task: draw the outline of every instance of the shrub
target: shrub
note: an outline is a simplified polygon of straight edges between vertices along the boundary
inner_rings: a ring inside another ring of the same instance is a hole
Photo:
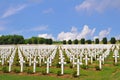
[[[28,68],[29,64],[27,61],[25,64]]]
[[[60,70],[59,72],[58,70],[57,75],[57,76],[61,76],[62,75]]]
[[[8,73],[8,69],[5,65],[2,69],[2,70],[4,73]]]
[[[70,68],[73,68],[73,66],[74,65],[70,64]]]
[[[100,71],[101,69],[100,70],[99,66],[94,67],[96,68],[96,70]]]
[[[119,66],[119,64],[118,63],[114,63],[114,66]]]
[[[29,74],[33,74],[33,71],[29,68],[28,67],[27,73]]]
[[[72,76],[76,78],[77,76],[78,78],[77,71],[74,71],[72,75]]]
[[[16,66],[20,66],[20,63],[18,62],[15,63]]]
[[[47,74],[45,70],[42,70],[42,74],[45,75]]]
[[[16,67],[13,71],[16,73],[20,73],[20,69],[19,71]]]
[[[90,67],[88,65],[84,65],[84,64],[80,67],[83,69],[88,69]]]
[[[38,67],[41,65],[39,63],[35,65]]]
[[[57,68],[60,68],[61,66],[58,62],[56,65]]]
[[[70,61],[67,57],[67,61],[65,62],[70,63]]]

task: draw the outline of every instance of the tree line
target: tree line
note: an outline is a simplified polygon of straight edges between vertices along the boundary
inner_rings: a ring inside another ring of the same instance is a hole
[[[48,39],[37,37],[32,37],[28,39],[24,39],[24,37],[20,35],[3,35],[1,36],[0,37],[0,45],[9,44],[52,44],[53,42],[53,40],[52,39]]]
[[[102,41],[99,40],[99,38],[96,38],[94,41],[90,40],[85,40],[85,38],[79,39],[81,40],[76,39],[72,41],[72,40],[65,41],[67,40],[59,41],[54,41],[51,39],[47,39],[39,37],[32,37],[28,39],[24,39],[24,37],[20,35],[4,35],[0,36],[0,45],[9,44],[99,44],[103,43],[104,44],[108,44],[108,42],[112,43],[110,44],[114,44],[118,41],[114,38],[116,37],[111,37],[110,41],[109,42],[106,37],[102,39]],[[120,40],[119,41],[120,43]]]
[[[104,37],[101,42],[99,39],[100,38],[96,38],[94,41],[90,40],[85,40],[85,38],[83,38],[80,40],[76,39],[72,41],[73,40],[67,40],[69,41],[63,40],[63,44],[80,44],[78,43],[83,44],[94,44],[92,43],[97,44],[103,43],[104,44],[108,44],[108,42],[110,42],[112,44],[116,44],[117,40],[116,41],[115,37],[111,37],[110,41],[108,41],[106,37]],[[120,40],[119,41],[120,43]]]

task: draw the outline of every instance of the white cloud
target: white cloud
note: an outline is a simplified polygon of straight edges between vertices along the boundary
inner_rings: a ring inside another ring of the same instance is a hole
[[[74,32],[72,33],[77,32],[77,29],[74,25],[71,30],[71,32]]]
[[[102,12],[106,10],[107,9],[112,8],[119,9],[120,5],[120,0],[113,0],[115,1],[111,0],[84,0],[82,3],[76,6],[75,7],[76,11],[83,11],[81,10],[85,11],[90,12],[96,11],[101,13]]]
[[[115,37],[117,39],[115,40],[120,40],[120,35],[119,35]]]
[[[54,13],[54,12],[53,8],[50,8],[43,11],[44,14]]]
[[[69,39],[74,40],[76,38],[76,34],[71,32],[62,32],[58,34],[58,40],[62,40],[60,41],[65,40],[67,40],[68,42]]]
[[[109,28],[106,30],[101,30],[99,33],[99,35],[94,37],[95,38],[93,39],[98,38],[101,40],[105,37],[107,37],[110,33],[111,29]]]
[[[39,34],[38,37],[40,37],[49,39],[50,38],[54,40],[54,36],[53,38],[52,34]]]
[[[95,28],[93,29],[88,29],[90,28],[86,25],[84,25],[83,30],[81,32],[80,34],[79,32],[78,39],[81,38],[79,39],[84,38],[86,38],[88,36],[92,36],[94,34],[95,30]]]
[[[27,5],[22,5],[15,7],[11,7],[7,10],[5,12],[2,16],[2,18],[5,18],[13,15],[24,9],[26,6]]]
[[[94,29],[90,29],[87,25],[84,25],[82,31],[80,32],[78,32],[76,27],[72,27],[71,32],[63,32],[59,33],[57,39],[62,41],[63,40],[67,40],[72,39],[70,40],[78,39],[85,38],[93,36],[93,35],[95,31],[95,27]]]

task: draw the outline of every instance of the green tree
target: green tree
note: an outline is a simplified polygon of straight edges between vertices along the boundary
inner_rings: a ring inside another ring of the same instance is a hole
[[[99,44],[99,39],[97,37],[95,40],[95,44]]]
[[[63,44],[66,44],[66,40],[63,40]]]
[[[49,41],[50,46],[53,42],[53,40],[52,39],[48,39]]]
[[[107,38],[105,36],[102,41],[104,43],[102,44],[107,44]]]
[[[0,38],[0,44],[24,44],[24,37],[20,35],[2,35]]]
[[[85,41],[89,44],[91,44],[93,42],[90,40]]]
[[[45,39],[43,38],[39,38],[38,40],[39,44],[44,44],[45,43]]]
[[[53,43],[52,39],[45,39],[45,43],[48,44],[52,44]]]
[[[38,44],[38,37],[33,37],[31,38],[32,40],[32,44]]]
[[[85,44],[85,40],[86,39],[82,38],[80,43],[83,44]]]
[[[72,41],[70,40],[68,40],[68,44],[72,44]]]
[[[116,41],[115,37],[111,37],[111,41],[110,39],[111,44],[115,44],[116,42]]]
[[[74,44],[78,44],[78,40],[76,38],[74,41]]]

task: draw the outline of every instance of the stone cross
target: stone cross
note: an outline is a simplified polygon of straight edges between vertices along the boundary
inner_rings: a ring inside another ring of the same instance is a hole
[[[9,73],[11,70],[11,68],[13,61],[10,57],[10,60],[8,61],[9,65]]]
[[[91,65],[93,62],[93,52],[92,54],[91,52],[90,57]]]
[[[66,62],[64,62],[64,58],[61,58],[61,61],[58,63],[61,64],[61,74],[64,74],[64,64],[66,64]]]
[[[72,61],[73,67],[75,67],[74,62],[75,64],[75,59],[78,59],[74,57],[76,56],[72,55]]]
[[[30,67],[32,62],[31,61],[32,57],[30,53],[29,58],[29,65]]]
[[[102,69],[102,59],[103,61],[101,54],[97,60],[99,60],[99,68]]]
[[[2,65],[4,65],[5,57],[5,55],[2,55]]]
[[[52,65],[52,57],[49,57],[50,65],[51,67]]]
[[[39,61],[39,66],[41,66],[41,56],[38,57]]]
[[[77,62],[73,63],[77,65],[77,76],[81,75],[80,74],[80,65],[82,65],[82,62],[79,61],[79,59],[77,59]]]
[[[115,49],[114,54],[114,56],[113,56],[115,59],[115,64],[117,64],[117,58],[119,57],[118,50]]]
[[[103,52],[102,57],[102,64],[104,64],[105,58],[106,56]]]
[[[36,63],[38,63],[38,60],[37,62],[35,57],[33,62],[32,60],[33,66],[33,71],[35,74],[36,70]]]
[[[47,70],[46,72],[48,75],[49,71],[49,67],[51,62],[50,61],[48,57],[46,62],[45,62],[47,65]]]
[[[24,63],[26,62],[22,59],[21,58],[19,62],[21,66],[21,72],[23,72],[23,63]]]
[[[87,55],[88,54],[85,54],[85,58],[82,58],[85,60],[85,64],[88,65],[88,61],[89,59]]]
[[[81,52],[79,56],[80,56],[80,62],[82,62],[82,60],[83,54]]]

